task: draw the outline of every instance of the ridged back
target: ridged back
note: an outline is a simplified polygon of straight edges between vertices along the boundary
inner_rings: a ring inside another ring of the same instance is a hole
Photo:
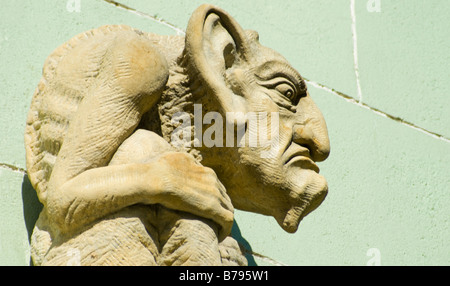
[[[130,27],[122,25],[108,25],[79,34],[55,50],[47,59],[43,68],[43,75],[33,96],[27,120],[25,134],[26,160],[28,176],[39,197],[40,201],[45,204],[47,188],[54,165],[69,125],[80,103],[93,87],[96,78],[101,72],[102,59],[106,52],[108,41],[98,41],[98,37],[113,37],[115,32],[127,30],[142,34],[144,33]],[[184,46],[184,38],[180,36],[162,36],[145,33],[157,46],[161,47],[161,52],[168,57],[168,61],[172,66],[175,62],[176,56]]]

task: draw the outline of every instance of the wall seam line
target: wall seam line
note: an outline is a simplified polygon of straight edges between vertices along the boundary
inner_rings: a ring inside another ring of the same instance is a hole
[[[342,98],[348,102],[358,106],[365,109],[369,110],[380,116],[390,119],[399,123],[407,127],[418,131],[430,136],[435,139],[441,140],[445,142],[450,143],[450,139],[442,135],[428,130],[403,119],[399,117],[389,114],[369,105],[365,103],[360,102],[354,98],[341,92],[335,90],[319,83],[304,78],[305,82],[316,88],[321,89]]]
[[[25,169],[12,165],[5,163],[0,163],[0,168],[9,170],[15,172],[23,174],[25,174],[27,173]]]
[[[179,28],[165,20],[161,18],[147,14],[148,13],[141,12],[133,8],[116,1],[110,0],[102,0],[119,8],[127,11],[142,17],[147,18],[158,23],[166,26],[172,29],[177,32],[177,35],[185,35],[185,33],[183,29]]]
[[[354,64],[354,68],[356,80],[357,90],[359,102],[361,105],[362,101],[362,93],[360,81],[359,67],[358,52],[357,39],[356,22],[355,1],[356,0],[350,0],[350,6],[352,23],[351,27],[352,31],[353,51]]]
[[[238,244],[240,247],[244,255],[247,254],[251,255],[259,259],[260,260],[264,261],[277,266],[289,266],[285,264],[269,257],[253,251],[248,249],[240,243],[238,241]]]

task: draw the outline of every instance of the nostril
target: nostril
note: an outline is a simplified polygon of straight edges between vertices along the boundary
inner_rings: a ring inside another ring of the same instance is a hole
[[[314,137],[314,135],[311,129],[305,126],[299,125],[295,125],[297,126],[294,126],[293,138],[294,142],[295,142],[299,144],[310,144]]]
[[[295,125],[293,129],[293,141],[298,144],[309,149],[311,156],[314,161],[319,162],[326,160],[329,155],[330,151],[330,147],[328,137],[326,134],[322,137],[315,133],[314,130],[307,125]]]
[[[329,145],[327,146],[319,146],[313,156],[314,161],[319,162],[325,161],[328,157],[330,153],[330,149]]]

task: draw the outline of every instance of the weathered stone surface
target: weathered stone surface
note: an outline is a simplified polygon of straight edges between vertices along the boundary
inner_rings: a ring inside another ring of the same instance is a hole
[[[35,265],[246,265],[246,261],[236,241],[230,237],[234,208],[273,216],[285,231],[295,232],[301,219],[317,207],[327,195],[327,184],[314,162],[326,160],[330,149],[326,125],[320,112],[311,100],[302,77],[281,55],[259,44],[257,32],[243,30],[229,14],[214,6],[202,5],[191,16],[185,38],[178,36],[163,36],[142,32],[126,26],[106,26],[80,34],[54,51],[44,64],[43,77],[34,95],[28,117],[25,137],[28,175],[44,207],[32,236],[32,257]],[[244,135],[243,140],[235,139],[235,135]]]

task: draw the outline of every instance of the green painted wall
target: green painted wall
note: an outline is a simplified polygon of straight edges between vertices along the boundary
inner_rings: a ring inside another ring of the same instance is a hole
[[[320,164],[322,174],[329,180],[330,192],[323,205],[303,220],[296,234],[285,234],[272,218],[236,210],[236,224],[232,234],[255,255],[247,257],[252,265],[364,265],[378,263],[382,265],[450,265],[449,231],[450,197],[450,86],[448,82],[450,73],[449,0],[301,0],[293,1],[257,0],[250,1],[210,0],[234,16],[244,28],[258,30],[262,44],[281,52],[307,80],[310,92],[327,120],[332,149],[329,159]],[[186,27],[190,14],[202,1],[124,0],[117,1],[136,10],[124,9],[102,0],[3,1],[0,10],[0,160],[0,265],[29,265],[29,236],[41,207],[26,176],[23,137],[27,112],[33,92],[40,79],[43,62],[53,49],[80,32],[106,24],[126,24],[146,31],[164,34],[175,34]]]

